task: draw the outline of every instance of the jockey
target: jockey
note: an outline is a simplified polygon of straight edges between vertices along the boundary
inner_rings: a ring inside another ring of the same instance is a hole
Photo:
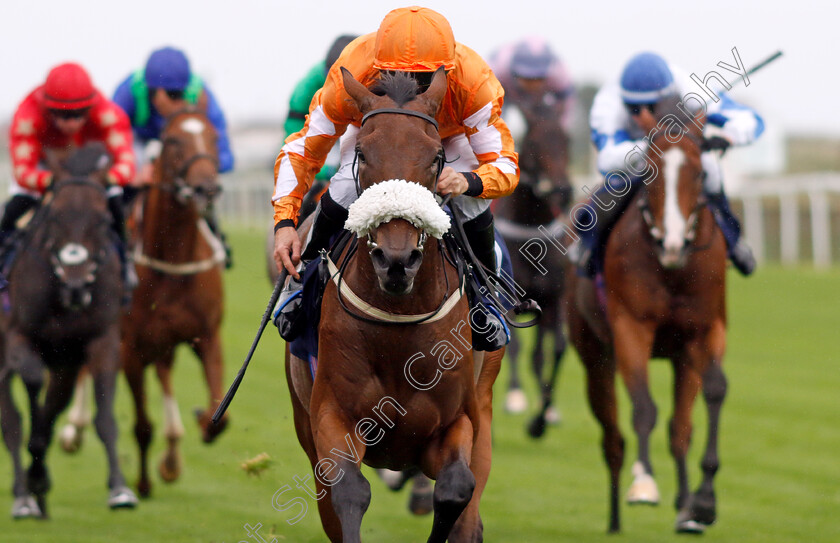
[[[350,204],[357,198],[352,169],[356,135],[362,119],[344,88],[340,68],[344,67],[366,86],[374,84],[381,72],[406,72],[414,77],[423,92],[430,84],[434,70],[443,65],[446,70],[448,88],[441,108],[436,115],[446,156],[452,161],[443,169],[437,184],[438,194],[451,196],[465,218],[464,229],[473,252],[486,267],[496,269],[495,240],[490,200],[511,194],[519,181],[518,159],[510,132],[500,116],[504,95],[502,86],[478,54],[455,40],[448,21],[435,11],[417,6],[392,10],[386,15],[377,32],[362,36],[350,43],[330,70],[325,83],[312,100],[307,121],[302,131],[288,137],[275,162],[275,190],[272,200],[275,212],[275,259],[279,269],[285,268],[293,278],[299,278],[297,267],[301,261],[314,258],[344,226]],[[302,198],[310,188],[314,175],[322,166],[331,147],[341,136],[341,166],[321,200],[306,248],[301,255],[301,241],[295,229]],[[504,345],[497,332],[484,338],[474,333],[474,342],[479,350],[496,350]],[[278,315],[280,325],[298,309],[291,302]],[[502,322],[494,322],[495,326],[483,327],[498,330]],[[484,314],[491,320],[499,317]]]
[[[12,250],[6,251],[7,243],[15,232],[17,220],[37,204],[54,179],[54,173],[45,167],[46,152],[51,149],[65,149],[81,146],[90,142],[104,142],[112,159],[112,164],[106,176],[110,184],[108,190],[108,206],[113,216],[113,228],[120,241],[119,249],[125,285],[130,292],[136,282],[132,268],[126,264],[124,216],[121,203],[123,190],[135,174],[135,159],[132,147],[132,135],[128,119],[118,106],[104,97],[94,86],[86,70],[77,63],[64,63],[53,68],[49,73],[44,84],[30,92],[16,110],[11,124],[9,142],[15,183],[10,188],[12,196],[6,205],[0,225],[0,244],[4,244],[3,268]]]
[[[198,75],[192,73],[188,59],[182,51],[171,47],[164,47],[153,52],[147,60],[145,67],[137,70],[120,83],[114,94],[114,102],[122,108],[129,117],[136,139],[135,149],[138,159],[138,170],[135,184],[141,186],[150,184],[152,175],[152,161],[157,158],[161,146],[159,140],[168,116],[189,105],[196,105],[204,112],[217,131],[218,173],[226,173],[233,169],[234,159],[230,146],[225,117],[211,90]],[[212,231],[223,241],[227,256],[226,267],[230,268],[232,264],[230,247],[226,243],[224,234],[220,231],[212,209],[205,218]],[[132,199],[135,195],[133,190],[128,199]]]
[[[289,108],[284,125],[284,131],[286,137],[296,133],[303,129],[311,101],[316,92],[324,85],[329,69],[339,57],[345,46],[355,39],[357,35],[341,35],[335,39],[329,49],[325,58],[314,65],[296,85],[293,90],[289,103]],[[336,173],[338,164],[338,145],[334,145],[324,165],[315,177],[316,183],[311,189],[310,193],[319,194],[324,188],[329,179]],[[301,217],[306,216],[314,210],[315,203],[313,199],[311,206],[306,202],[300,211]]]
[[[669,64],[659,55],[652,53],[640,53],[628,61],[618,82],[603,87],[595,96],[590,116],[592,140],[598,151],[598,168],[603,175],[614,170],[626,170],[625,160],[637,144],[643,152],[648,148],[645,137],[656,124],[653,114],[658,105],[669,101],[679,101],[695,90],[692,81],[679,69]],[[722,135],[706,139],[713,145],[701,155],[705,176],[703,188],[708,203],[726,241],[729,257],[738,271],[747,277],[754,271],[756,263],[749,246],[740,237],[740,224],[730,208],[724,190],[718,150],[725,152],[728,147],[751,144],[764,130],[763,120],[751,109],[734,101],[725,94],[721,94],[718,102],[706,103],[706,125],[718,126]],[[630,190],[622,199],[624,201],[604,212],[601,206],[592,206],[598,216],[592,229],[582,233],[583,250],[578,260],[579,266],[585,270],[591,267],[589,260],[605,229],[611,226],[624,209],[634,191]],[[602,186],[592,196],[607,201],[615,199]],[[685,99],[687,108],[694,106],[693,114],[699,109],[694,100]]]
[[[492,55],[489,64],[505,90],[505,106],[514,105],[518,106],[538,101],[558,107],[562,112],[561,122],[568,131],[570,125],[574,94],[574,90],[571,79],[565,65],[553,51],[547,41],[538,37],[531,37],[503,46]]]

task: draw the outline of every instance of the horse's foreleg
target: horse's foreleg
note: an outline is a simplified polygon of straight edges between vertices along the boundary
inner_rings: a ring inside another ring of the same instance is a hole
[[[691,440],[692,428],[691,412],[700,384],[700,379],[692,367],[690,359],[690,348],[685,353],[673,360],[674,378],[674,410],[669,426],[670,451],[675,461],[677,478],[677,494],[675,498],[675,506],[678,511],[684,508],[689,497],[688,475],[686,459]]]
[[[33,461],[27,473],[27,485],[30,492],[35,496],[42,514],[46,517],[46,495],[51,487],[51,483],[46,463],[46,454],[53,437],[54,424],[58,416],[69,404],[79,367],[74,364],[70,364],[57,370],[51,374],[45,395],[43,407],[38,410],[37,399],[41,387],[41,383],[25,381],[30,399],[30,404],[33,410],[32,426],[28,448]]]
[[[211,418],[224,396],[223,383],[223,372],[222,349],[220,337],[218,331],[193,345],[194,351],[202,362],[209,393],[209,402],[208,409],[195,411],[202,431],[202,438],[205,443],[209,443],[215,440],[224,430],[229,420],[226,413],[216,425],[212,422]]]
[[[138,501],[133,492],[126,486],[125,479],[119,465],[117,450],[118,430],[114,414],[114,402],[117,376],[120,366],[120,348],[119,327],[113,326],[108,332],[88,345],[88,364],[93,380],[97,411],[93,422],[98,435],[104,446],[108,463],[108,481],[109,495],[108,504],[110,508],[134,507]]]
[[[449,536],[449,542],[479,542],[483,540],[483,527],[479,512],[480,501],[488,480],[492,461],[492,445],[493,385],[499,373],[504,353],[500,351],[486,353],[483,367],[476,386],[476,392],[478,400],[478,430],[472,450],[470,468],[475,477],[475,488],[467,508],[458,518]]]
[[[370,485],[361,472],[361,461],[365,454],[366,446],[357,440],[354,430],[354,425],[330,410],[318,411],[313,404],[313,413],[318,413],[314,418],[317,422],[314,441],[318,459],[313,468],[318,492],[317,497],[323,525],[331,541],[346,543],[360,543],[362,518],[370,503],[371,497]],[[327,529],[335,530],[330,521],[333,514],[337,518],[340,525],[340,535]]]
[[[459,417],[447,430],[441,441],[432,444],[426,454],[430,457],[428,469],[436,480],[433,496],[434,519],[431,533],[428,539],[428,543],[443,543],[449,538],[455,524],[472,499],[476,486],[476,477],[468,465],[473,453],[474,426],[469,417],[465,414]],[[468,534],[464,533],[464,537],[472,537],[472,533]]]
[[[40,516],[35,503],[29,495],[26,485],[26,479],[21,460],[22,426],[21,416],[14,403],[11,393],[11,373],[5,368],[0,365],[0,427],[6,447],[9,451],[13,465],[13,480],[12,491],[15,499],[12,508],[12,518],[19,518],[34,516]]]
[[[505,411],[516,414],[524,412],[527,408],[527,398],[522,388],[519,376],[519,366],[518,359],[520,350],[519,347],[518,330],[513,330],[511,334],[511,339],[507,347],[507,360],[509,375],[508,386],[505,401]]]
[[[90,404],[92,381],[88,372],[84,367],[78,376],[72,402],[68,415],[68,421],[59,433],[59,442],[63,450],[68,453],[76,453],[80,448],[82,443],[84,430],[91,422],[92,418]]]
[[[127,339],[122,345],[123,365],[123,370],[130,388],[135,410],[135,418],[134,433],[138,445],[139,459],[139,476],[137,486],[138,491],[142,497],[149,497],[151,490],[151,483],[148,475],[147,460],[148,450],[151,442],[153,429],[146,410],[146,402],[144,373],[145,369],[143,361],[137,351]]]
[[[162,361],[155,364],[155,369],[162,389],[164,422],[164,436],[167,441],[167,447],[158,467],[159,474],[165,482],[173,482],[179,478],[181,469],[181,459],[178,448],[180,442],[185,432],[171,380],[172,358],[171,355]]]
[[[638,441],[638,457],[633,466],[634,480],[627,494],[627,502],[631,504],[643,504],[656,505],[659,501],[659,491],[654,480],[649,451],[649,439],[657,419],[657,409],[650,393],[648,382],[648,363],[651,353],[654,336],[654,327],[637,321],[627,314],[615,318],[613,322],[614,344],[616,363],[629,394],[633,407],[633,425]]]

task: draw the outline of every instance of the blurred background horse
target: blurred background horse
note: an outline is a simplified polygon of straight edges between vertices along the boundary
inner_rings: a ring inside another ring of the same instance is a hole
[[[606,240],[602,284],[569,272],[567,285],[570,337],[586,368],[588,398],[592,410],[603,429],[602,446],[610,477],[609,532],[620,530],[619,504],[620,472],[624,456],[624,441],[618,426],[614,378],[616,370],[621,374],[633,406],[633,426],[638,442],[638,457],[632,468],[634,479],[626,497],[629,504],[658,504],[659,498],[649,454],[649,439],[658,414],[648,386],[648,360],[653,357],[670,359],[673,369],[674,412],[669,422],[670,451],[676,463],[677,493],[674,503],[678,511],[675,527],[678,532],[700,533],[716,520],[716,501],[712,482],[719,465],[717,448],[720,410],[726,391],[726,380],[722,368],[726,335],[726,307],[725,284],[726,250],[724,241],[702,194],[703,169],[700,158],[704,143],[701,132],[694,123],[702,124],[702,118],[686,121],[687,131],[675,139],[674,133],[656,135],[647,154],[646,181],[636,180],[636,193]],[[703,479],[695,494],[689,491],[686,458],[692,431],[691,411],[696,395],[702,389],[708,412],[708,437],[701,464]],[[663,117],[668,111],[657,111]]]
[[[55,180],[25,231],[21,250],[10,271],[8,293],[3,293],[2,348],[0,362],[0,421],[6,445],[11,454],[14,470],[12,514],[14,518],[47,516],[46,497],[51,485],[46,460],[56,418],[70,402],[78,373],[84,365],[93,377],[97,411],[94,421],[97,432],[105,447],[109,469],[108,482],[110,508],[132,507],[138,502],[132,491],[126,487],[117,456],[117,429],[113,408],[116,380],[120,365],[119,339],[119,313],[123,287],[115,237],[107,202],[106,175],[109,159],[104,144],[87,145],[52,170],[57,171]],[[29,400],[31,425],[28,450],[33,460],[24,474],[19,453],[22,436],[21,418],[12,400],[10,385],[13,373],[22,376]],[[45,397],[40,396],[47,372],[49,376]]]
[[[550,247],[536,259],[525,257],[537,249],[532,239],[544,240],[545,236],[541,228],[553,233],[572,199],[573,189],[568,178],[569,138],[562,124],[563,102],[549,104],[536,98],[530,101],[520,100],[517,105],[525,120],[527,128],[525,135],[519,142],[520,183],[512,195],[494,202],[495,225],[510,250],[515,282],[542,308],[542,317],[538,320],[530,360],[540,393],[540,406],[538,412],[528,425],[528,433],[534,437],[543,436],[547,422],[559,422],[559,413],[553,405],[553,392],[566,348],[563,313],[561,307],[564,282],[564,264],[562,254]],[[513,333],[508,348],[509,378],[505,407],[507,411],[515,413],[524,411],[528,405],[519,376],[520,333]],[[545,351],[549,344],[549,338],[553,340],[549,371],[545,372]]]

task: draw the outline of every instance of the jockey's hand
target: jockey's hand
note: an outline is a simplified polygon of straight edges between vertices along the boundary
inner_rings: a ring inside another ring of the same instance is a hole
[[[718,150],[721,151],[721,156],[723,156],[727,150],[731,145],[730,141],[724,137],[718,136],[712,136],[703,140],[701,148],[704,151]]]
[[[441,195],[450,195],[453,197],[459,196],[468,190],[469,185],[465,176],[452,168],[447,166],[441,172],[437,185],[437,193]]]
[[[145,186],[151,184],[152,179],[153,167],[152,163],[148,163],[143,165],[139,168],[133,181],[131,185],[139,187]]]
[[[296,266],[300,263],[301,249],[301,243],[299,235],[294,227],[289,226],[277,229],[274,236],[275,243],[274,254],[274,259],[278,270],[286,269],[295,279],[299,280],[300,276],[296,270]]]
[[[638,114],[632,115],[633,121],[644,131],[645,135],[649,135],[651,131],[655,129],[657,122],[651,111],[646,107],[641,107]]]

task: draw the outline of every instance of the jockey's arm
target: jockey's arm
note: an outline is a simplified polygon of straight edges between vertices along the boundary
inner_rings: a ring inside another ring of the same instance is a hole
[[[597,166],[602,176],[613,170],[627,170],[626,161],[636,148],[643,153],[647,150],[647,140],[643,138],[633,139],[630,133],[630,123],[634,122],[629,115],[621,100],[618,85],[612,84],[601,89],[595,96],[590,114],[591,139],[598,153],[597,160]],[[644,126],[639,126],[639,132],[644,131]]]
[[[479,162],[479,166],[471,172],[461,172],[467,182],[468,186],[463,195],[487,199],[494,199],[509,195],[515,190],[519,180],[518,156],[514,148],[514,141],[507,125],[501,116],[504,92],[499,82],[493,77],[485,82],[476,93],[474,103],[479,105],[474,111],[468,112],[463,121],[469,143]]]
[[[217,148],[219,163],[219,173],[225,173],[231,171],[234,166],[234,157],[230,145],[227,127],[226,119],[222,110],[210,89],[205,85],[203,89],[203,93],[207,98],[207,116],[217,131]]]
[[[707,123],[721,128],[724,137],[736,146],[749,144],[756,140],[764,131],[764,123],[762,118],[752,109],[735,102],[725,94],[721,94],[719,102],[708,104],[706,114]]]
[[[14,178],[18,185],[26,189],[40,193],[51,183],[53,175],[49,170],[40,168],[39,164],[42,154],[42,145],[37,134],[38,112],[34,105],[28,102],[24,102],[14,115],[11,125],[9,147],[11,154],[13,173]]]

